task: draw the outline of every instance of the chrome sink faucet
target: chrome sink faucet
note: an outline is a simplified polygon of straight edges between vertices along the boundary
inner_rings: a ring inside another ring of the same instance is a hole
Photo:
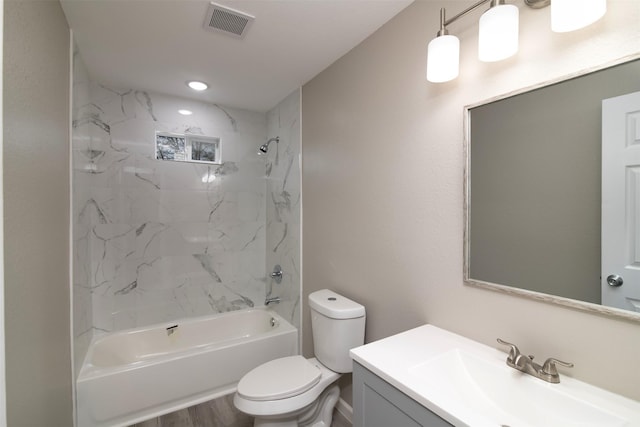
[[[530,355],[528,356],[522,355],[516,345],[509,343],[498,338],[497,341],[501,344],[510,346],[509,354],[506,361],[507,365],[515,369],[543,380],[552,383],[560,383],[560,378],[555,364],[559,364],[566,367],[574,367],[573,363],[564,362],[554,358],[548,358],[542,366],[533,361],[534,356]]]

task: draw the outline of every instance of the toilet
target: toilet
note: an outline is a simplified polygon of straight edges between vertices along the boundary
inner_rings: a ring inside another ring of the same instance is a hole
[[[326,289],[310,293],[309,300],[315,357],[308,359],[298,355],[276,359],[263,364],[246,374],[239,382],[234,399],[234,403],[237,409],[256,418],[253,427],[330,427],[334,408],[339,398],[340,392],[337,381],[343,373],[352,372],[352,364],[348,350],[364,344],[365,307],[330,290]]]

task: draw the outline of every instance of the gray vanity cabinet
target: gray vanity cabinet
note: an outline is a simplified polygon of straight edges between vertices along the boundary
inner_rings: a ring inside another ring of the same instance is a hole
[[[447,427],[453,426],[359,364],[354,361],[353,380],[353,427]]]

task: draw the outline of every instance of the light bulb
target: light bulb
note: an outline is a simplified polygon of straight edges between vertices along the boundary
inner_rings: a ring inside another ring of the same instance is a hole
[[[455,79],[459,73],[459,49],[460,43],[458,37],[451,35],[443,35],[435,38],[428,44],[427,71],[427,80],[436,83],[446,82]]]
[[[503,5],[493,6],[482,15],[479,22],[478,58],[484,62],[493,62],[502,60],[512,56],[518,51],[519,15],[518,8],[514,5]]]

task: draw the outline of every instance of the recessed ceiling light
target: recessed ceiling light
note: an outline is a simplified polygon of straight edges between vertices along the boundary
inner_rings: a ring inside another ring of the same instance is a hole
[[[192,89],[198,91],[203,91],[207,89],[208,88],[208,84],[198,81],[190,81],[186,84]]]
[[[179,114],[187,116],[190,115],[194,114],[193,113],[192,111],[185,109],[179,109],[178,112]]]

